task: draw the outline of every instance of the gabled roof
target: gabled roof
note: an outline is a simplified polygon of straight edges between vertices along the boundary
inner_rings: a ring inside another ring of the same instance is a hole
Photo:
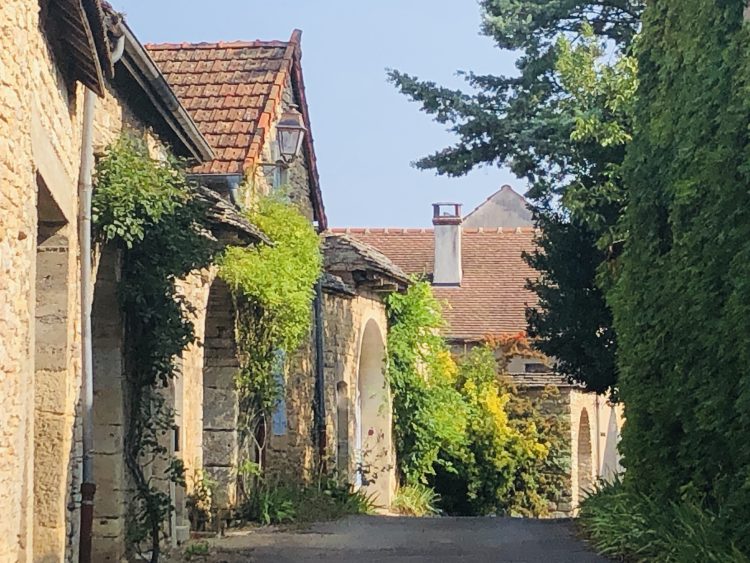
[[[462,240],[463,279],[460,287],[435,286],[433,290],[437,298],[447,303],[444,313],[448,324],[446,336],[451,339],[465,341],[479,341],[492,334],[526,332],[526,307],[536,305],[536,296],[525,287],[527,279],[536,277],[536,273],[522,258],[523,253],[535,250],[536,228],[469,229],[464,227]],[[408,274],[432,276],[434,264],[434,229],[351,229],[332,229],[332,232],[346,234],[378,249]]]
[[[481,204],[465,217],[463,223],[465,227],[476,228],[523,227],[530,227],[534,226],[532,213],[528,206],[528,202],[522,195],[518,193],[509,185],[504,185],[496,192],[490,196]]]
[[[253,170],[260,160],[263,147],[280,107],[285,87],[289,81],[308,130],[305,136],[304,150],[310,176],[312,204],[322,230],[326,225],[301,66],[301,31],[295,29],[289,41],[247,41],[208,43],[151,44],[146,47],[214,150],[215,158],[196,167],[193,172],[197,174],[228,175],[240,175]]]

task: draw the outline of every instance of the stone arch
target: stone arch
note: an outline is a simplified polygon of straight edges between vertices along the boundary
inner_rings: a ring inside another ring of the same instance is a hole
[[[602,462],[601,475],[603,479],[610,481],[616,477],[622,470],[618,448],[620,436],[616,408],[611,405],[608,424],[606,434],[606,438]]]
[[[592,490],[594,483],[594,472],[593,453],[591,435],[591,429],[588,411],[584,408],[581,412],[578,428],[577,457],[578,479],[577,477],[578,502],[580,503],[588,492]]]
[[[205,317],[203,379],[203,437],[202,446],[203,466],[207,476],[218,485],[214,500],[219,507],[232,506],[236,501],[236,472],[238,461],[238,435],[237,424],[239,412],[238,396],[234,382],[239,366],[235,336],[235,311],[230,290],[226,283],[216,278],[210,288]]]
[[[375,319],[370,319],[365,323],[361,338],[355,398],[355,452],[357,463],[355,478],[355,484],[364,487],[368,494],[373,494],[378,503],[385,506],[390,505],[395,484],[395,474],[392,451],[392,415],[390,395],[386,379],[386,361],[385,338],[382,330]]]

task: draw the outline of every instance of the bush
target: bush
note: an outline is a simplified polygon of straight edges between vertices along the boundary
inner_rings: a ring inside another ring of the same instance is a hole
[[[704,563],[744,563],[750,561],[731,541],[728,536],[727,517],[703,507],[700,503],[685,498],[679,502],[661,503],[645,494],[634,492],[619,479],[611,483],[600,483],[596,491],[581,503],[580,524],[593,545],[604,555],[642,561],[666,563],[681,563],[697,561]]]
[[[398,491],[393,501],[391,508],[396,512],[402,515],[420,517],[434,515],[441,513],[437,507],[441,497],[431,488],[425,485],[419,484],[402,486]]]
[[[432,487],[441,500],[441,508],[451,514],[480,515],[499,513],[530,516],[546,515],[550,501],[555,500],[561,483],[559,461],[564,448],[560,445],[565,428],[558,422],[542,416],[534,403],[519,398],[511,386],[501,381],[499,372],[505,369],[506,357],[523,351],[518,349],[523,339],[516,336],[503,339],[473,349],[458,361],[454,359],[440,331],[444,325],[440,303],[434,298],[429,283],[416,281],[405,294],[392,294],[388,301],[389,327],[388,373],[393,399],[394,425],[399,473],[404,490]],[[496,355],[503,359],[499,364]]]

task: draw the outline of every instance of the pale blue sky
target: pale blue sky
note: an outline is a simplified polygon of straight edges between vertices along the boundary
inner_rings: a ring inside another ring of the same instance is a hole
[[[303,68],[325,206],[330,226],[429,226],[432,201],[458,201],[469,211],[506,182],[525,192],[525,186],[504,169],[482,168],[463,178],[438,177],[432,171],[418,171],[409,165],[413,160],[450,144],[452,136],[386,82],[385,68],[395,68],[447,86],[458,86],[463,82],[454,75],[458,69],[497,74],[513,73],[513,56],[494,47],[492,40],[479,34],[480,14],[476,0],[232,0],[110,0],[115,8],[126,13],[127,21],[142,42],[166,42],[270,39],[287,40],[294,28],[302,29]]]

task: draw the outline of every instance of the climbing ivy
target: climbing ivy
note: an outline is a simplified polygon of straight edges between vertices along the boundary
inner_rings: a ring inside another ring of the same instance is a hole
[[[694,502],[721,516],[711,522],[712,529],[723,532],[726,544],[734,541],[742,552],[750,555],[750,488],[750,447],[746,444],[750,423],[750,380],[746,374],[750,353],[750,166],[750,138],[747,125],[750,120],[750,27],[742,20],[747,1],[653,0],[646,9],[638,58],[639,78],[634,135],[625,165],[625,178],[630,200],[625,221],[629,234],[613,304],[619,342],[620,392],[627,412],[622,441],[626,486],[656,500],[659,507],[671,502]]]
[[[507,380],[501,376],[511,355],[519,352],[518,337],[508,340],[498,339],[473,349],[458,359],[454,358],[440,332],[444,325],[440,304],[434,297],[429,283],[416,281],[405,294],[392,294],[388,299],[389,331],[389,353],[388,375],[393,398],[393,419],[399,471],[402,483],[408,487],[424,484],[432,486],[441,499],[442,508],[450,513],[465,514],[507,513],[539,516],[547,513],[549,502],[557,500],[564,484],[565,466],[564,424],[553,415],[542,415],[539,404],[519,396]]]
[[[236,379],[240,405],[239,433],[241,458],[245,463],[257,458],[262,465],[269,418],[280,397],[281,389],[273,374],[283,369],[280,365],[280,351],[296,351],[311,328],[314,285],[320,275],[322,264],[319,238],[310,221],[292,204],[284,199],[283,195],[275,194],[260,199],[248,213],[249,220],[259,227],[271,240],[273,244],[254,247],[228,247],[219,260],[219,276],[226,281],[232,290],[237,314],[237,342],[241,367]],[[240,477],[241,493],[249,492],[242,473]]]
[[[166,479],[182,484],[184,480],[182,463],[168,454],[167,437],[174,425],[174,413],[167,403],[163,390],[176,375],[175,358],[195,340],[194,327],[189,319],[190,305],[177,290],[175,281],[211,263],[215,248],[201,229],[204,209],[191,195],[182,164],[168,155],[160,159],[151,158],[146,140],[132,132],[124,134],[107,149],[97,165],[92,206],[97,239],[102,245],[113,244],[124,251],[119,296],[126,327],[126,367],[125,372],[126,404],[125,461],[135,487],[135,495],[130,516],[128,538],[132,548],[139,551],[148,539],[152,562],[158,561],[163,527],[174,507],[162,481]]]

